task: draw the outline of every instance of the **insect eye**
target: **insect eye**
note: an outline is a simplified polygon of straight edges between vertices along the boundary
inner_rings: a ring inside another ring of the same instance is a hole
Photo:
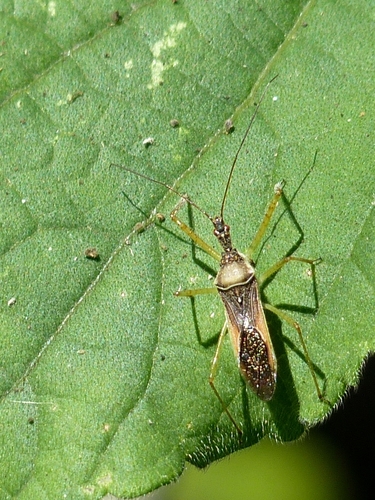
[[[214,221],[213,222],[215,229],[215,234],[219,234],[228,232],[229,227],[226,225],[221,217],[215,217]]]

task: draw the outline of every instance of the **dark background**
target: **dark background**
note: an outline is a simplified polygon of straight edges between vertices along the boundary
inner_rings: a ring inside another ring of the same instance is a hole
[[[350,388],[339,409],[336,410],[328,420],[311,431],[311,439],[320,438],[329,442],[337,450],[345,465],[347,472],[352,475],[351,482],[353,486],[353,499],[375,499],[375,356],[371,355],[365,363],[358,388]]]

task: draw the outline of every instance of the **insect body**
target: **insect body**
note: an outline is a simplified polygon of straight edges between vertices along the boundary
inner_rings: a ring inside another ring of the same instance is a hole
[[[276,360],[264,313],[259,295],[258,283],[256,278],[254,265],[245,255],[240,253],[232,246],[229,228],[220,217],[214,219],[215,229],[214,233],[224,249],[220,264],[220,268],[215,280],[216,287],[225,307],[227,325],[231,335],[234,350],[237,356],[240,370],[243,376],[257,395],[263,400],[270,400],[274,393],[276,381]]]
[[[229,187],[238,156],[251,127],[269,84],[274,80],[271,80],[266,87],[257,106],[235,156],[228,178],[219,216],[213,217],[203,210],[185,195],[181,194],[172,187],[162,182],[124,167],[129,172],[162,185],[178,195],[182,198],[170,215],[173,221],[198,246],[221,264],[214,283],[216,288],[192,289],[175,292],[177,297],[193,297],[197,295],[218,292],[224,305],[226,320],[220,334],[210,371],[209,382],[227,415],[241,435],[242,431],[230,412],[215,386],[219,355],[225,334],[229,331],[240,372],[247,383],[260,399],[267,401],[273,397],[276,387],[277,363],[264,312],[265,307],[295,328],[298,334],[319,398],[324,400],[302,335],[300,325],[284,312],[269,304],[261,301],[259,287],[265,280],[279,271],[283,266],[292,261],[302,262],[314,266],[320,259],[309,259],[292,256],[285,257],[275,264],[258,278],[255,275],[254,253],[260,244],[283,192],[283,182],[277,183],[262,222],[247,252],[242,254],[233,246],[229,227],[224,221],[223,213]],[[177,216],[178,212],[186,202],[196,208],[210,220],[214,227],[214,234],[223,249],[221,255],[209,245]]]

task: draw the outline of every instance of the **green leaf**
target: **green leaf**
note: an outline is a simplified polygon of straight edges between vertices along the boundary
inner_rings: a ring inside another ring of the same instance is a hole
[[[269,435],[278,440],[293,440],[329,413],[329,406],[319,400],[295,329],[267,314],[279,364],[277,392],[269,404],[258,400],[240,379],[228,338],[223,344],[216,383],[221,396],[244,432],[242,442],[208,384],[210,366],[224,318],[223,306],[216,295],[197,296],[194,301],[172,296],[177,289],[211,286],[218,266],[168,219],[160,224],[151,214],[168,214],[179,200],[174,193],[113,165],[120,164],[174,186],[213,216],[220,208],[231,164],[265,84],[277,73],[238,159],[224,212],[237,248],[246,250],[262,219],[276,182],[286,179],[285,200],[278,208],[256,262],[260,273],[293,249],[302,257],[323,259],[311,277],[308,266],[296,262],[284,267],[263,291],[264,299],[283,308],[300,323],[320,387],[331,404],[339,402],[349,384],[356,384],[362,360],[374,347],[374,249],[373,98],[373,6],[366,1],[268,2],[171,2],[80,2],[77,8],[70,2],[1,2],[0,7],[1,55],[0,59],[1,259],[1,315],[0,498],[99,498],[108,492],[122,497],[138,496],[173,480],[182,472],[186,459],[200,466]],[[217,249],[210,222],[191,206],[178,213],[202,238]],[[222,132],[225,120],[231,116],[236,129],[229,135]],[[84,252],[95,247],[99,257],[90,260]]]

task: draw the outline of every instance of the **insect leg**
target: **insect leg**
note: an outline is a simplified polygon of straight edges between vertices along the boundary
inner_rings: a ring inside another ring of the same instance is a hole
[[[229,411],[226,405],[215,386],[214,381],[215,380],[218,368],[218,363],[220,352],[223,342],[225,336],[227,332],[227,322],[225,322],[221,331],[216,348],[215,354],[211,364],[211,368],[209,378],[209,383],[213,391],[220,402],[224,411],[227,415],[231,421],[238,432],[239,436],[242,436],[242,431],[233,417]]]
[[[320,389],[314,369],[313,364],[309,355],[308,351],[302,332],[301,328],[298,322],[293,319],[293,318],[283,311],[267,303],[263,303],[264,308],[265,308],[277,315],[278,317],[286,322],[296,330],[298,334],[310,372],[311,373],[316,390],[319,399],[332,406],[330,402],[325,398]]]
[[[208,294],[213,293],[217,293],[217,288],[209,288],[189,289],[176,291],[174,294],[177,297],[193,297],[197,295]]]
[[[314,259],[308,259],[300,257],[291,256],[287,256],[282,259],[272,266],[259,277],[258,278],[259,284],[263,283],[271,276],[277,272],[285,265],[293,261],[297,262],[301,262],[309,264],[312,266],[314,266],[320,262],[322,258]]]
[[[201,238],[188,226],[177,217],[177,213],[181,208],[187,201],[187,198],[181,198],[180,202],[179,202],[171,213],[170,216],[173,222],[195,243],[203,250],[217,261],[221,260],[220,254],[209,245]]]
[[[265,214],[257,232],[253,239],[252,243],[246,252],[246,254],[251,261],[257,248],[262,240],[265,233],[269,224],[273,214],[277,206],[283,191],[284,181],[281,181],[275,185],[274,190],[274,194],[269,204]]]

